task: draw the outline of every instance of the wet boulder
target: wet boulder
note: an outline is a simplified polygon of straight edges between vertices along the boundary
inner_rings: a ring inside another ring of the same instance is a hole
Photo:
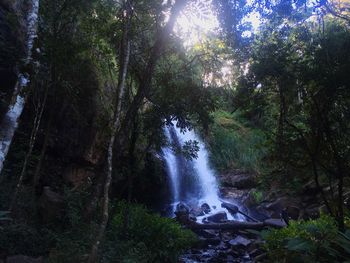
[[[232,215],[233,213],[233,215],[238,213],[239,212],[239,208],[235,205],[229,203],[225,203],[225,202],[221,204],[221,207],[226,208]]]
[[[226,212],[222,212],[224,211],[220,212],[219,212],[209,216],[204,219],[205,221],[213,223],[221,223],[228,220]]]
[[[190,210],[189,206],[184,203],[181,202],[177,204],[176,209],[176,213],[187,213],[187,215],[190,211]]]
[[[207,214],[211,212],[211,210],[210,206],[206,203],[205,203],[201,205],[201,208],[205,214]]]
[[[233,239],[229,241],[229,244],[234,247],[241,246],[245,247],[249,246],[252,242],[252,241],[242,236],[238,236]]]
[[[191,215],[197,217],[206,215],[205,214],[205,213],[201,207],[195,207],[191,209],[190,212]]]

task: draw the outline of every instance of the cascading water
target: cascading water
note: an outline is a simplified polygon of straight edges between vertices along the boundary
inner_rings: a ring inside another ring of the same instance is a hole
[[[172,191],[173,211],[179,202],[183,202],[192,206],[199,206],[204,203],[206,203],[211,207],[212,212],[227,211],[221,207],[222,200],[219,197],[219,191],[217,182],[214,171],[210,168],[208,160],[208,153],[204,144],[199,137],[195,134],[194,130],[188,130],[183,132],[176,126],[176,122],[173,122],[173,125],[169,125],[164,128],[164,132],[166,136],[169,146],[163,148],[162,150],[166,163]],[[199,148],[196,158],[189,160],[184,157],[182,153],[177,153],[172,149],[174,145],[177,148],[181,148],[185,143],[191,141],[197,141]],[[234,219],[244,220],[244,217],[237,215]],[[227,214],[229,219],[233,219],[229,212]]]
[[[18,78],[18,82],[14,94],[15,98],[15,102],[10,106],[1,123],[0,128],[0,173],[2,170],[3,166],[6,156],[8,152],[16,129],[18,125],[18,120],[24,108],[25,100],[22,96],[21,92],[27,85],[30,81],[21,73]],[[33,43],[36,36],[36,31],[39,7],[39,0],[32,0],[31,9],[27,17],[27,52],[26,64],[30,63],[32,53]]]

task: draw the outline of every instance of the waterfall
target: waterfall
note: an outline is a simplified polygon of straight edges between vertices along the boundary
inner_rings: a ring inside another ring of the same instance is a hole
[[[213,212],[225,211],[227,210],[220,207],[223,200],[219,197],[219,189],[214,170],[210,167],[208,159],[208,153],[204,143],[202,141],[196,134],[194,130],[181,131],[181,129],[176,126],[176,122],[171,123],[174,125],[164,126],[164,133],[167,139],[168,145],[162,149],[163,155],[166,162],[167,170],[169,176],[172,194],[172,201],[173,213],[177,203],[182,202],[191,205],[197,206],[206,203],[212,208]],[[197,153],[197,157],[190,160],[186,159],[181,153],[176,153],[173,148],[178,148],[183,146],[187,141],[197,141],[200,150]],[[237,219],[242,220],[243,218],[240,216],[234,218]],[[229,219],[233,219],[228,212]]]
[[[0,171],[1,173],[4,163],[5,159],[10,147],[13,137],[18,125],[18,120],[24,108],[25,100],[22,96],[21,92],[28,85],[29,81],[27,77],[22,74],[20,74],[18,78],[18,82],[15,88],[14,94],[15,98],[15,103],[9,106],[9,108],[1,122],[0,129]],[[37,23],[39,7],[39,0],[32,0],[31,10],[28,14],[27,19],[27,39],[26,43],[27,48],[26,53],[26,64],[29,64],[31,59],[33,45],[36,34]]]

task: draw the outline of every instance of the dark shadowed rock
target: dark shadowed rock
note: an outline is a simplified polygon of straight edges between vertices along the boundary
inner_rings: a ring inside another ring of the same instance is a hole
[[[282,211],[287,211],[287,210],[291,213],[290,217],[299,217],[301,203],[298,199],[286,196],[278,198],[272,202],[266,202],[262,203],[258,208],[262,211],[265,211],[265,214],[272,218],[280,218]]]
[[[235,187],[239,189],[248,189],[253,188],[256,186],[256,182],[255,177],[254,175],[246,174],[242,175],[236,176],[234,178],[233,187]]]
[[[237,237],[229,241],[229,244],[232,246],[242,246],[246,247],[252,243],[252,241],[246,238],[241,236],[237,236]]]
[[[300,214],[300,208],[295,206],[288,206],[286,209],[287,214],[290,219],[297,220],[299,218]]]
[[[205,218],[206,221],[214,223],[220,223],[227,220],[227,216],[226,212],[222,212],[224,211],[220,212],[219,212],[215,214],[209,216]]]
[[[190,209],[185,203],[179,202],[181,203],[177,204],[175,213],[188,214],[190,213]]]
[[[71,166],[64,172],[63,178],[67,184],[71,185],[75,188],[79,187],[88,182],[91,182],[95,175],[94,171],[91,169],[85,167]]]
[[[217,233],[216,235],[215,231],[211,230],[204,230],[200,229],[196,229],[192,231],[194,232],[198,235],[205,238],[213,238],[217,237]]]
[[[211,212],[211,210],[210,206],[206,203],[205,203],[201,205],[201,208],[205,214],[207,214]]]
[[[311,206],[305,209],[305,217],[308,219],[315,219],[319,217],[320,215],[320,207],[316,205],[317,206]]]
[[[244,200],[248,197],[249,191],[250,190],[245,190],[229,187],[220,187],[220,191],[221,197],[225,199],[226,200],[230,200],[234,201],[239,200]]]
[[[250,257],[253,258],[254,258],[262,254],[263,254],[263,250],[262,250],[258,248],[256,249],[255,249],[249,252]]]
[[[196,217],[200,216],[204,216],[205,214],[205,213],[201,207],[195,207],[191,209],[190,214]]]
[[[234,257],[230,255],[227,255],[226,259],[228,263],[229,262],[234,262]]]
[[[221,175],[219,177],[221,184],[225,187],[233,187],[239,189],[247,189],[254,188],[256,185],[256,179],[254,175],[243,171],[237,170],[227,174]]]
[[[277,211],[281,211],[285,208],[289,207],[290,206],[298,206],[299,201],[289,197],[280,197],[271,203],[267,203],[265,206],[266,209],[271,210]]]
[[[90,143],[86,149],[84,155],[84,159],[88,162],[94,165],[96,165],[102,163],[104,159],[104,151],[106,142],[105,141],[105,137],[102,132],[97,131],[93,131],[91,136]]]
[[[237,206],[229,203],[222,203],[221,206],[222,207],[227,209],[231,214],[235,214],[238,213],[239,209]]]
[[[214,238],[206,238],[206,242],[207,246],[218,246],[221,242],[220,238],[218,237]]]
[[[281,219],[268,219],[264,221],[265,224],[272,227],[281,228],[286,227],[287,225],[285,221]]]

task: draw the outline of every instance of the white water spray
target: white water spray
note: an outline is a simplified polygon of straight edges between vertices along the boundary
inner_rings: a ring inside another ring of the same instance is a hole
[[[172,122],[173,125],[166,126],[164,130],[169,146],[163,148],[163,153],[166,163],[172,191],[173,213],[176,206],[180,201],[189,204],[193,204],[196,206],[206,203],[211,207],[212,213],[224,211],[228,214],[228,219],[245,220],[242,216],[238,215],[233,218],[227,210],[220,207],[223,201],[219,196],[219,188],[214,171],[209,165],[208,154],[205,145],[193,130],[187,130],[183,132],[176,126],[176,122]],[[180,153],[176,154],[170,145],[181,147],[188,141],[194,141],[198,142],[199,150],[197,153],[197,158],[190,160],[186,160]]]

